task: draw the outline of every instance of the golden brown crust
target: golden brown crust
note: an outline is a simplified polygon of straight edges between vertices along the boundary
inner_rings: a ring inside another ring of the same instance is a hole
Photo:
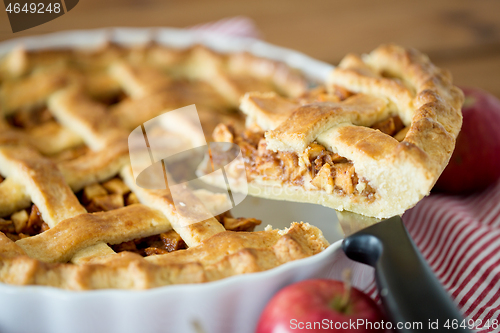
[[[28,207],[31,203],[31,199],[25,188],[22,183],[17,182],[14,178],[9,178],[0,183],[0,216],[7,216],[15,212]]]
[[[227,54],[229,55],[221,55],[202,46],[195,46],[192,50],[190,58],[186,62],[186,72],[190,78],[204,79],[227,100],[227,102],[234,106],[238,106],[240,97],[246,92],[251,91],[268,92],[273,91],[277,91],[286,96],[295,97],[306,91],[306,83],[301,76],[282,63],[268,59],[260,58],[246,52]]]
[[[211,86],[204,82],[194,82],[182,81],[177,82],[144,97],[125,100],[117,105],[112,107],[110,111],[115,119],[123,128],[132,129],[153,118],[167,111],[173,110],[194,103],[200,112],[203,108],[216,109],[222,108],[227,105],[224,100]],[[212,117],[216,116],[215,112],[210,112]]]
[[[274,129],[284,122],[290,115],[295,110],[300,106],[298,104],[281,97],[277,94],[273,92],[263,94],[252,92],[244,95],[241,100],[240,107],[246,116],[246,125],[249,127],[257,125],[263,130],[270,130]]]
[[[294,223],[289,230],[282,232],[275,230],[252,233],[239,233],[227,231],[210,238],[198,246],[185,250],[181,250],[164,255],[150,256],[145,259],[135,254],[124,252],[110,256],[98,257],[82,265],[44,263],[23,255],[14,257],[0,253],[0,281],[20,285],[44,285],[76,290],[111,288],[143,289],[178,283],[198,283],[218,280],[229,276],[266,270],[287,262],[307,257],[320,252],[329,245],[317,228],[301,223]],[[221,251],[220,245],[229,245]]]
[[[276,87],[278,92],[287,97],[298,97],[306,91],[306,82],[302,79],[300,74],[281,62],[257,57],[247,52],[241,52],[239,53],[234,53],[229,55],[228,64],[227,66],[230,73],[241,76],[253,76],[261,80],[266,80]],[[245,90],[249,92],[254,90]]]
[[[6,126],[2,129],[0,125],[0,145],[11,145],[15,144],[29,146],[34,148],[46,155],[56,154],[66,149],[82,144],[83,142],[80,136],[54,122],[49,122],[42,125],[29,130],[30,131],[23,131]]]
[[[153,68],[145,66],[134,66],[124,62],[120,62],[110,67],[110,72],[112,76],[126,92],[129,95],[134,99],[138,98],[142,98],[147,96],[170,85],[171,81],[167,76],[163,75]]]
[[[28,148],[15,146],[14,147],[2,146],[0,149],[0,171],[5,175],[15,180],[23,185],[31,199],[39,208],[45,221],[52,227],[64,220],[86,212],[67,184],[56,166],[47,159],[43,158],[36,152]]]
[[[273,247],[280,242],[295,242],[294,248],[289,248],[290,251],[302,252],[304,255],[309,254],[317,253],[324,249],[326,242],[318,229],[313,227],[308,224],[299,223],[295,223],[285,232],[278,230],[273,230],[253,232],[234,232],[226,231],[215,235],[204,241],[202,246],[190,248],[189,250],[173,252],[168,255],[149,257],[145,260],[159,264],[180,263],[185,263],[195,261],[199,261],[205,266],[211,265],[221,260],[228,254],[232,254],[244,249],[248,249],[253,248],[257,249]],[[310,247],[313,243],[316,247]]]
[[[107,212],[87,214],[82,214],[65,220],[39,235],[21,239],[16,242],[30,257],[46,262],[65,262],[69,260],[79,251],[101,242],[116,244],[131,240],[165,232],[171,229],[170,223],[162,213],[143,205],[138,204]]]
[[[112,177],[119,173],[122,168],[129,163],[128,145],[125,140],[121,140],[107,146],[106,150],[91,152],[77,158],[67,161],[60,162],[58,166],[66,181],[73,191],[77,192],[87,185],[94,183],[103,181]]]
[[[60,71],[58,72],[41,72],[23,80],[16,81],[11,83],[3,83],[0,92],[0,105],[5,115],[8,115],[14,112],[21,107],[33,108],[42,104],[52,93],[65,86],[68,82],[68,75]]]
[[[8,258],[14,258],[14,257],[26,255],[26,254],[21,247],[20,247],[1,232],[0,233],[0,255],[5,257]]]
[[[321,134],[336,125],[344,123],[351,123],[357,125],[370,125],[387,117],[389,113],[387,107],[387,102],[385,99],[363,94],[358,94],[338,103],[327,102],[308,104],[299,106],[291,113],[289,117],[276,128],[266,132],[266,139],[269,149],[273,150],[301,152]]]
[[[58,163],[57,167],[61,172],[65,181],[74,192],[81,190],[84,186],[103,181],[116,175],[123,167],[129,163],[128,146],[126,142],[119,141],[108,147],[106,151],[92,152],[75,159]],[[0,184],[0,216],[7,216],[21,209],[29,207],[31,201],[31,197],[23,183],[18,181],[14,177],[9,177]],[[15,146],[11,149],[16,149]]]
[[[370,128],[358,126],[344,126],[338,128],[337,132],[338,134],[338,139],[347,145],[375,160],[383,159],[395,149],[398,144],[397,140],[377,130],[374,130]]]
[[[29,143],[44,155],[53,155],[70,148],[78,146],[84,143],[81,137],[73,131],[54,122],[49,122],[34,128],[27,133],[28,137]]]
[[[142,188],[137,185],[133,176],[131,167],[127,166],[121,170],[121,175],[125,182],[137,196],[140,202],[163,212],[170,221],[175,231],[179,233],[188,246],[196,246],[206,239],[216,234],[225,230],[223,226],[213,217],[210,217],[210,213],[203,204],[196,199],[191,197],[189,201],[193,205],[197,204],[199,206],[193,211],[199,211],[203,221],[194,223],[187,217],[182,215],[176,210],[171,194],[169,190],[150,190]],[[200,219],[194,217],[195,221]]]
[[[94,150],[101,150],[114,141],[128,136],[128,132],[118,127],[113,119],[106,115],[106,106],[93,101],[89,98],[79,89],[71,88],[67,88],[52,95],[48,101],[48,106],[52,113],[61,124],[81,136],[89,147]]]

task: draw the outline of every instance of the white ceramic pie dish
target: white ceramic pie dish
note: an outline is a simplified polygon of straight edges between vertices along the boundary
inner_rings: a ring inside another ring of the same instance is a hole
[[[262,218],[264,226],[271,223],[275,228],[287,227],[292,221],[304,221],[312,223],[323,230],[327,239],[332,243],[324,252],[309,258],[292,262],[265,272],[237,276],[214,282],[197,285],[175,285],[143,291],[105,290],[76,292],[47,287],[27,286],[22,287],[0,284],[0,332],[52,332],[121,332],[253,332],[257,321],[263,308],[272,295],[284,286],[293,282],[314,277],[340,278],[342,270],[347,267],[353,268],[353,285],[363,288],[371,282],[372,270],[366,266],[349,261],[340,250],[341,235],[333,210],[315,205],[266,200],[249,197],[233,211],[235,215]],[[324,80],[333,66],[313,59],[297,52],[268,44],[258,40],[243,38],[230,38],[202,32],[167,28],[114,28],[106,29],[61,32],[42,36],[19,38],[0,43],[0,56],[22,43],[27,49],[62,48],[94,48],[108,41],[124,45],[136,45],[154,41],[161,44],[180,48],[199,43],[221,52],[247,51],[256,55],[281,61],[300,70],[311,79],[320,82]]]

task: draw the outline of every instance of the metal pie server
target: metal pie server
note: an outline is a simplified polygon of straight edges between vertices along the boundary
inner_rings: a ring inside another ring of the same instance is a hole
[[[346,255],[352,260],[369,265],[375,268],[375,275],[377,287],[385,310],[393,323],[422,323],[422,329],[400,328],[398,332],[441,332],[445,331],[466,332],[472,331],[459,326],[464,323],[463,317],[413,242],[404,225],[400,216],[396,216],[382,221],[358,215],[353,213],[337,212],[340,224],[346,235],[342,247]],[[448,329],[444,326],[447,322],[450,328],[453,323],[457,323],[457,329]],[[437,323],[437,329],[429,327],[430,323]]]

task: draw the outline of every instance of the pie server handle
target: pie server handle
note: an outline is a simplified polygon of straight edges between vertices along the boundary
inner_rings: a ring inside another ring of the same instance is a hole
[[[395,216],[364,229],[344,239],[342,246],[345,253],[350,259],[375,267],[376,282],[383,305],[394,326],[399,322],[414,327],[398,329],[399,332],[440,332],[444,331],[467,332],[472,332],[460,325],[467,327],[467,323],[422,256],[411,239],[402,221],[401,217]],[[437,329],[428,326],[437,322]],[[414,323],[422,323],[421,327],[417,328]],[[447,322],[450,329],[444,327]]]

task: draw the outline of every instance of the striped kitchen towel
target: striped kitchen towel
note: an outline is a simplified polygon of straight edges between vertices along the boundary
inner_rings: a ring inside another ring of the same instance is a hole
[[[218,21],[201,24],[190,27],[191,30],[205,31],[227,36],[244,37],[258,38],[261,36],[253,20],[243,16],[237,16],[235,17],[225,18]]]
[[[403,214],[403,220],[412,238],[435,273],[438,278],[450,294],[470,324],[480,332],[500,332],[500,181],[483,192],[466,196],[455,196],[440,194],[432,194],[421,201],[412,209]],[[374,298],[379,299],[373,282],[366,290]]]

